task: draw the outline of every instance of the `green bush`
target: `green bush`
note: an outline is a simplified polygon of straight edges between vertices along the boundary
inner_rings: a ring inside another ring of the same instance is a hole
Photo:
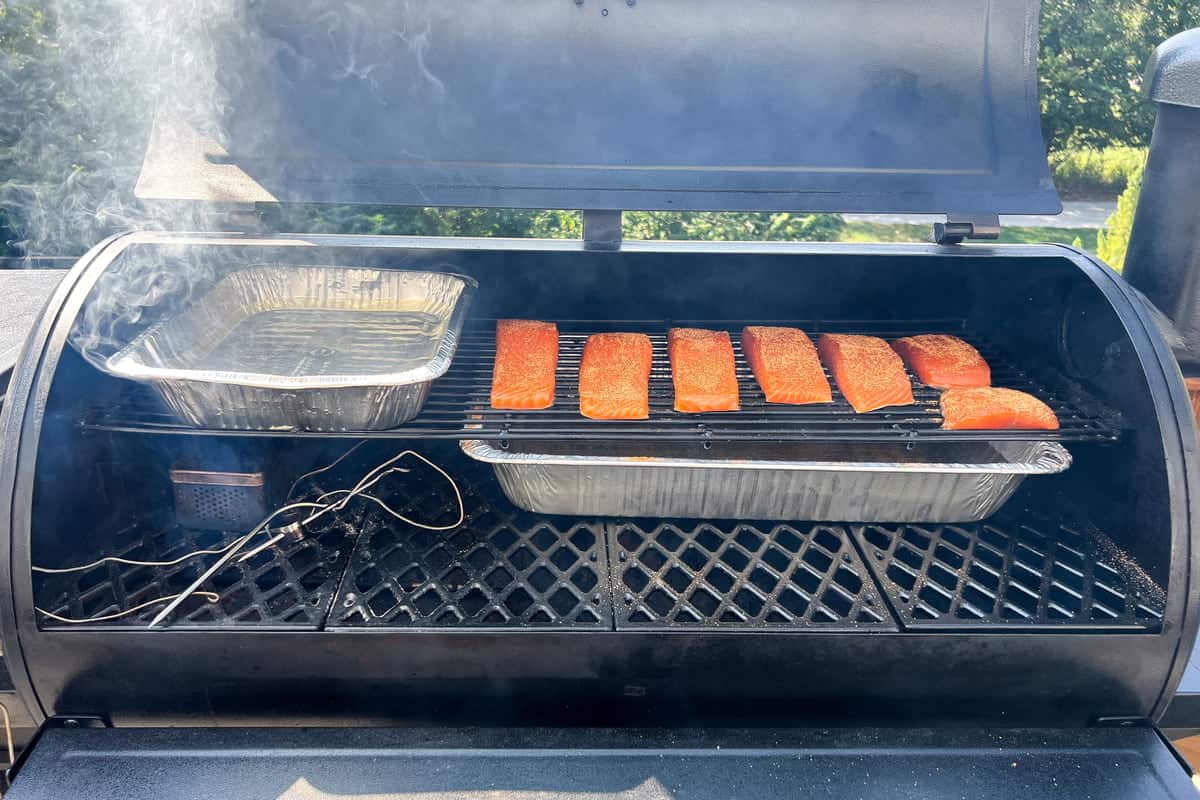
[[[624,216],[624,235],[630,239],[650,240],[681,239],[718,241],[733,240],[781,241],[837,241],[845,226],[842,216],[833,214],[755,213],[669,212],[651,211],[647,212],[627,212]]]
[[[412,208],[392,206],[368,206],[291,204],[278,209],[276,217],[269,220],[271,225],[281,230],[321,233],[379,235],[568,238],[580,238],[582,231],[582,219],[578,211],[459,208]]]
[[[1139,165],[1129,177],[1127,187],[1118,200],[1117,210],[1106,220],[1106,228],[1098,233],[1097,246],[1097,255],[1116,270],[1121,271],[1123,267],[1142,181],[1143,166]]]
[[[1154,106],[1141,95],[1144,68],[1155,47],[1169,36],[1200,25],[1200,4],[1193,0],[1043,0],[1040,25],[1039,83],[1043,133],[1048,148],[1053,151],[1084,147],[1097,148],[1115,144],[1148,145],[1154,119]]]
[[[579,238],[582,234],[582,218],[578,211],[543,211],[496,209],[460,209],[297,205],[285,206],[271,223],[280,230],[377,235],[465,236],[555,238]],[[844,229],[842,216],[829,214],[690,212],[657,212],[624,212],[623,236],[632,240],[679,240],[838,241]]]
[[[1118,195],[1125,190],[1130,175],[1141,168],[1146,157],[1146,148],[1119,146],[1112,146],[1100,149],[1076,149],[1049,153],[1049,160],[1054,180],[1060,194],[1068,198],[1110,197]]]

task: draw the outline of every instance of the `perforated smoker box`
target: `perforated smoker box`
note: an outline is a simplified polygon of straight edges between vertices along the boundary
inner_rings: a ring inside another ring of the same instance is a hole
[[[224,100],[218,120],[159,113],[137,190],[145,202],[207,202],[231,229],[202,233],[134,232],[99,243],[60,284],[13,373],[0,428],[0,620],[6,662],[18,695],[40,724],[9,797],[178,797],[736,797],[1189,797],[1193,781],[1154,726],[1177,685],[1196,635],[1195,428],[1172,346],[1187,340],[1122,277],[1073,247],[982,243],[997,213],[1057,210],[1040,139],[1036,89],[1037,2],[698,1],[325,3],[260,0],[210,20]],[[1060,416],[1058,432],[986,432],[1006,449],[1044,440],[1070,454],[1069,469],[1030,477],[980,520],[940,523],[857,517],[756,520],[745,515],[531,511],[510,502],[492,467],[464,456],[460,442],[480,439],[507,453],[634,448],[739,457],[775,446],[825,453],[893,448],[913,459],[980,445],[983,434],[942,430],[935,391],[917,385],[915,405],[857,416],[841,398],[825,407],[769,407],[746,378],[742,412],[717,416],[673,413],[667,371],[653,375],[650,420],[608,423],[580,418],[571,370],[586,334],[692,324],[735,331],[748,322],[883,336],[950,331],[979,346],[1000,385],[1036,393]],[[232,429],[180,420],[151,388],[99,370],[76,334],[133,275],[171,274],[168,290],[120,330],[132,339],[249,264],[456,273],[479,284],[452,361],[411,421],[385,430]],[[616,210],[918,211],[949,215],[940,245],[621,241]],[[280,205],[296,202],[583,209],[583,239],[544,240],[322,235],[272,229]],[[554,319],[563,334],[556,404],[543,412],[494,411],[488,401],[497,318]],[[409,449],[441,468],[406,455],[377,491],[393,513],[362,499],[303,523],[273,526],[244,560],[238,549],[261,482],[263,508],[327,501],[378,464]],[[1153,83],[1166,110],[1151,163],[1166,166],[1200,103],[1165,77]],[[1163,62],[1173,76],[1200,58],[1177,42]],[[221,484],[172,482],[172,469],[224,473]],[[1157,230],[1173,266],[1190,264],[1183,240]],[[151,630],[166,599],[200,587]],[[216,505],[188,503],[200,486],[219,487]]]
[[[203,471],[175,468],[169,472],[174,491],[175,518],[178,524],[186,528],[206,530],[250,530],[267,514],[264,490],[264,479],[262,473],[246,473]]]

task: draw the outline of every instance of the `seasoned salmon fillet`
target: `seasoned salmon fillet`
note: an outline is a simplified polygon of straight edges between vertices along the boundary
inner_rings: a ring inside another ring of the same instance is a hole
[[[922,383],[935,388],[974,387],[985,387],[991,384],[990,367],[977,350],[971,345],[958,337],[942,334],[928,334],[901,338],[893,342],[892,346]]]
[[[742,330],[741,339],[743,351],[767,402],[774,403],[801,404],[832,402],[831,388],[822,368],[816,348],[806,333],[798,328],[756,326],[747,326]]]
[[[650,339],[642,333],[603,333],[589,336],[585,344],[579,375],[580,412],[583,416],[596,419],[647,419],[649,415],[649,378],[651,373],[653,350]]]
[[[496,409],[515,410],[532,410],[549,408],[553,405],[559,342],[557,325],[549,322],[507,319],[496,321],[496,351],[491,392],[491,406]]]
[[[994,387],[951,388],[942,393],[940,403],[944,430],[991,430],[1014,429],[1054,430],[1059,429],[1059,422],[1053,411],[1043,402],[1030,394],[1016,390]]]
[[[818,349],[821,359],[829,368],[840,391],[856,412],[863,413],[889,406],[913,404],[914,400],[911,385],[900,356],[881,338],[861,335],[839,334],[824,334],[819,338]]]
[[[704,412],[735,411],[739,409],[739,389],[736,376],[735,359],[730,337],[727,332],[688,328],[672,328],[668,334],[668,345],[675,396],[674,409],[681,412]]]

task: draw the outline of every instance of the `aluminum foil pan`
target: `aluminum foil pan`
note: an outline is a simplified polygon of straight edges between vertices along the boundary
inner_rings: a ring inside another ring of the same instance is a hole
[[[183,310],[149,328],[107,361],[106,368],[115,375],[152,384],[176,417],[194,426],[228,429],[288,429],[318,431],[386,430],[408,421],[420,411],[433,380],[446,373],[455,351],[475,282],[471,278],[445,273],[328,267],[257,266],[230,273]]]
[[[541,513],[592,516],[628,516],[733,519],[940,523],[979,521],[991,515],[1011,496],[1026,475],[1058,473],[1071,466],[1071,454],[1055,442],[1009,442],[919,445],[910,450],[903,444],[856,444],[722,445],[714,452],[690,445],[655,446],[653,456],[622,445],[590,445],[579,442],[512,443],[511,449],[500,449],[483,440],[462,441],[462,450],[472,458],[492,464],[505,494],[518,507]]]

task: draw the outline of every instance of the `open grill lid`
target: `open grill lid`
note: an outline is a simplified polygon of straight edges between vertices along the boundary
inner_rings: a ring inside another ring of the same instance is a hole
[[[251,0],[237,10],[236,37],[214,36],[223,101],[215,119],[159,115],[136,191],[141,198],[231,203],[294,202],[540,208],[833,211],[977,214],[1058,212],[1061,207],[1047,168],[1039,121],[1036,76],[1038,0],[596,0],[381,0],[363,6],[353,0]]]

